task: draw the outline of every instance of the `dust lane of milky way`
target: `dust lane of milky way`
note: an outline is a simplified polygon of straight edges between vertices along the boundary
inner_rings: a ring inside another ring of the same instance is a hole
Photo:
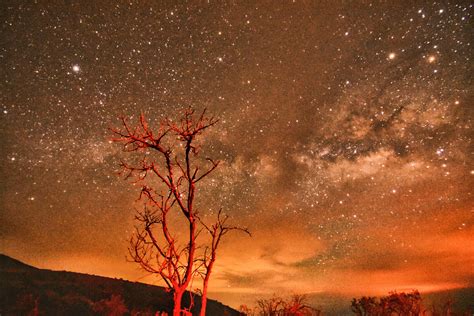
[[[472,93],[472,5],[466,1],[378,3],[319,2],[224,4],[189,3],[152,5],[138,2],[62,3],[15,1],[1,4],[0,93],[1,178],[0,251],[38,266],[157,282],[123,259],[132,229],[137,188],[116,176],[117,163],[124,155],[116,144],[110,143],[108,127],[118,125],[118,115],[135,116],[143,111],[154,123],[189,106],[216,114],[221,122],[202,139],[206,153],[225,162],[200,191],[200,208],[212,209],[222,206],[235,222],[250,228],[253,238],[231,234],[224,243],[212,287],[215,296],[236,307],[248,297],[268,293],[315,292],[348,294],[383,293],[395,289],[415,288],[426,291],[473,286],[473,229]]]

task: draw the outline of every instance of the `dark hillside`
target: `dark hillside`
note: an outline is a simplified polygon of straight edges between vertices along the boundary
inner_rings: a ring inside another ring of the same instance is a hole
[[[26,315],[37,311],[39,315],[154,315],[157,310],[171,313],[173,306],[171,295],[162,287],[116,279],[77,273],[39,269],[29,266],[7,256],[0,254],[0,315]],[[239,315],[238,312],[214,300],[208,300],[208,315]],[[196,296],[193,315],[196,315],[200,308],[200,298]],[[185,295],[184,306],[189,306],[189,295]]]
[[[22,262],[7,256],[3,254],[0,254],[0,271],[8,271],[12,272],[37,270],[38,269],[34,267],[26,264]]]

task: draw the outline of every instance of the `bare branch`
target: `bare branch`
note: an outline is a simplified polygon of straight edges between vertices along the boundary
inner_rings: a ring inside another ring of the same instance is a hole
[[[220,163],[220,161],[213,161],[212,159],[208,158],[206,159],[212,163],[212,167],[207,171],[195,180],[194,183],[196,183],[198,182],[205,177],[215,170],[218,167]],[[195,175],[197,171],[198,170],[196,170]],[[193,177],[194,178],[195,174]]]

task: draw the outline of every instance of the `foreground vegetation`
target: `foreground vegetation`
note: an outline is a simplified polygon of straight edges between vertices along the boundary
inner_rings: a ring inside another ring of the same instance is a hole
[[[421,315],[425,316],[445,316],[464,315],[468,316],[473,315],[471,309],[463,312],[456,312],[453,307],[454,300],[449,299],[445,302],[438,304],[433,304],[430,306],[424,306],[422,296],[417,290],[408,293],[402,292],[391,292],[389,295],[381,297],[368,297],[354,298],[351,303],[351,310],[358,316],[417,316]]]
[[[453,299],[448,299],[437,304],[426,304],[418,291],[414,290],[408,293],[402,292],[391,292],[387,296],[377,297],[370,297],[366,296],[352,299],[349,310],[357,316],[470,316],[474,315],[472,308],[462,311],[456,310]],[[326,315],[320,308],[315,308],[309,305],[307,297],[303,295],[294,295],[287,299],[275,296],[268,299],[258,299],[254,307],[249,307],[245,305],[240,305],[240,312],[245,315],[250,316],[315,316]]]
[[[162,287],[84,274],[37,269],[0,254],[0,315],[149,315],[160,316],[171,315],[173,311],[173,298],[171,293]],[[456,306],[454,299],[436,299],[439,303],[433,304],[423,298],[418,291],[407,292],[394,292],[382,297],[365,297],[355,298],[347,304],[347,313],[351,312],[357,316],[469,316],[473,315],[473,310],[468,307],[463,310]],[[254,307],[241,306],[240,311],[235,310],[216,301],[209,300],[206,315],[217,316],[235,316],[239,315],[258,316],[319,316],[326,315],[323,308],[312,306],[308,302],[308,298],[303,295],[294,295],[288,298],[274,297],[266,299],[256,299]],[[199,315],[201,299],[195,294],[194,305],[190,303],[193,295],[187,291],[183,298],[185,306],[194,306],[181,315]],[[472,292],[466,292],[464,296],[472,297]]]

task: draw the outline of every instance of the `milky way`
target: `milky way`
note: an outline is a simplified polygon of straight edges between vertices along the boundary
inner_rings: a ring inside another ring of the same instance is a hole
[[[164,117],[176,117],[185,107],[206,108],[221,120],[202,140],[206,154],[225,162],[200,191],[199,207],[210,212],[221,206],[234,222],[249,227],[254,237],[234,235],[225,240],[212,286],[216,297],[236,306],[250,297],[278,292],[381,293],[396,289],[416,288],[425,291],[472,286],[474,219],[472,140],[472,6],[467,2],[386,3],[382,4],[319,2],[224,4],[193,3],[177,5],[153,5],[136,2],[58,3],[2,2],[0,13],[0,95],[1,177],[0,251],[41,267],[70,270],[160,283],[125,261],[127,239],[132,231],[137,188],[116,175],[118,161],[126,155],[112,142],[109,127],[118,126],[121,114],[134,119],[142,111],[155,125]]]

